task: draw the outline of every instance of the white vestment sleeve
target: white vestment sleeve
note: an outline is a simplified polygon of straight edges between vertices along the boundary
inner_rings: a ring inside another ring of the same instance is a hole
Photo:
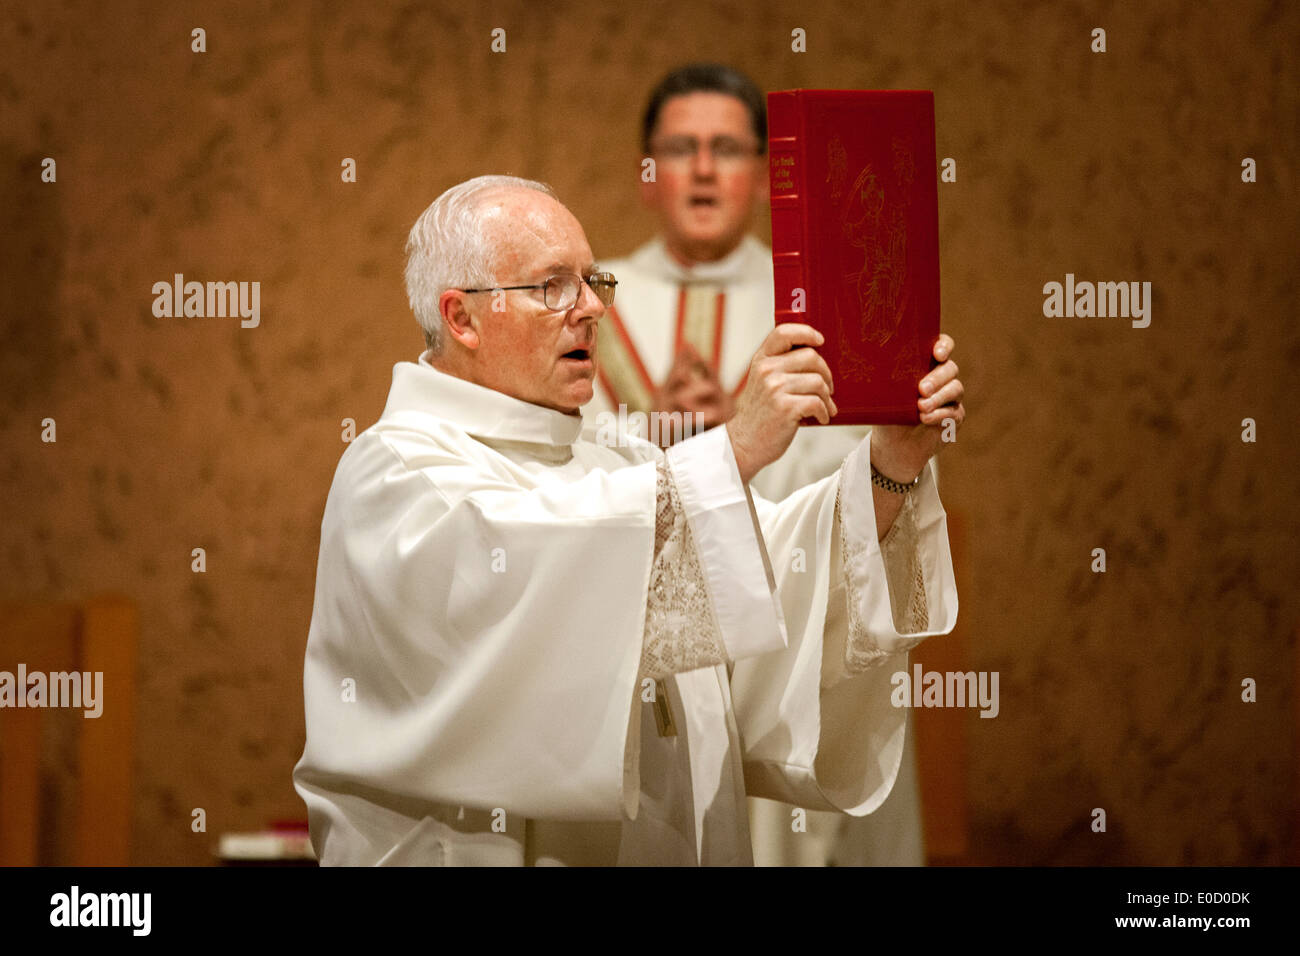
[[[929,464],[883,545],[877,539],[869,463],[870,439],[864,439],[835,474],[800,490],[778,504],[756,499],[765,537],[775,570],[789,638],[788,651],[736,663],[731,684],[735,711],[743,740],[746,789],[751,794],[811,808],[865,815],[878,808],[892,788],[902,754],[906,712],[891,705],[891,674],[907,668],[907,651],[928,636],[948,633],[956,622],[957,598],[943,508],[937,495],[933,463]]]

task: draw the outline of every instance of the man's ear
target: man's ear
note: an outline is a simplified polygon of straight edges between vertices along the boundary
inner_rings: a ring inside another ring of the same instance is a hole
[[[467,298],[465,293],[459,290],[447,289],[441,294],[439,302],[440,314],[446,334],[463,346],[471,350],[477,349],[481,343],[478,320],[467,308]]]

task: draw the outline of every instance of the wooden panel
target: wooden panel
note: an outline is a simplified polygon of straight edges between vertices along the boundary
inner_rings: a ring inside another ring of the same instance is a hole
[[[0,720],[0,866],[33,866],[37,864],[38,833],[41,825],[39,801],[40,745],[43,712],[39,709],[6,710]]]
[[[4,708],[0,708],[0,866],[29,866],[37,864],[38,839],[41,827],[52,825],[54,821],[43,820],[39,803],[43,708]],[[20,664],[29,673],[73,670],[75,665],[76,609],[70,604],[24,602],[0,604],[0,670],[9,672],[17,680]],[[16,693],[25,695],[26,686],[16,686]]]
[[[30,672],[102,672],[102,714],[96,718],[78,714],[74,723],[77,733],[76,818],[72,823],[74,839],[73,862],[78,865],[128,865],[130,861],[131,787],[135,708],[135,668],[138,621],[134,603],[122,597],[99,597],[81,605],[29,602],[0,604],[0,669],[16,674],[20,663]],[[0,709],[0,865],[35,865],[37,853],[41,829],[63,821],[42,819],[40,800],[41,751],[44,708]]]
[[[917,760],[922,814],[928,862],[941,864],[965,861],[969,846],[966,741],[966,724],[973,712],[967,708],[918,708],[912,710],[917,741]],[[958,590],[959,612],[956,626],[951,634],[927,640],[911,654],[911,665],[921,664],[925,671],[963,671],[969,617],[968,609],[973,605],[963,517],[950,510],[947,517],[950,545]]]
[[[1291,814],[1291,865],[1300,865],[1300,628],[1296,628],[1294,661],[1295,665],[1295,681],[1293,695],[1293,705],[1295,712],[1295,735],[1293,742],[1294,799]]]
[[[103,697],[101,717],[84,719],[80,741],[76,864],[86,866],[125,866],[130,864],[131,794],[135,708],[137,611],[135,605],[123,597],[95,597],[84,606],[81,625],[81,670],[103,673]]]

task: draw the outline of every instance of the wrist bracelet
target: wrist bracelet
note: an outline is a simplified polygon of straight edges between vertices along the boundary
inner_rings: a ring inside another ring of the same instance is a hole
[[[900,483],[889,478],[880,473],[872,462],[870,467],[872,483],[888,491],[905,495],[911,492],[919,482],[922,475],[918,475],[911,483]]]

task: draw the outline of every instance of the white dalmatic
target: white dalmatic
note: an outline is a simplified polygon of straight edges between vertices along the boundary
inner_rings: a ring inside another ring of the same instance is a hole
[[[315,601],[305,664],[306,748],[293,776],[309,812],[313,845],[324,864],[750,864],[746,792],[859,815],[871,812],[889,793],[902,749],[905,711],[892,707],[890,677],[920,639],[952,629],[957,603],[943,510],[928,468],[884,542],[877,542],[866,442],[857,447],[840,471],[777,504],[751,497],[740,479],[724,427],[679,443],[666,452],[633,438],[611,448],[581,438],[582,420],[440,373],[424,358],[398,365],[381,420],[348,445],[337,470],[323,519]],[[806,556],[805,571],[793,572],[787,558],[798,547]]]

